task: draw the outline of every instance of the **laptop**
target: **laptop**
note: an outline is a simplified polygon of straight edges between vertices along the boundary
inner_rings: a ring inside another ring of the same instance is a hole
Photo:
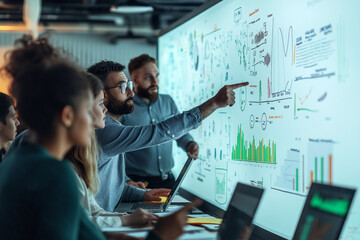
[[[144,202],[128,203],[119,203],[115,210],[117,212],[133,212],[137,210],[139,208],[141,208],[154,213],[163,212],[167,210],[174,198],[181,184],[190,168],[193,159],[192,158],[188,158],[178,177],[167,198],[166,202],[160,203],[148,203]]]
[[[223,217],[222,223],[219,228],[216,240],[236,240],[243,239],[251,233],[252,222],[257,209],[263,194],[264,189],[259,188],[241,183],[238,183],[236,187],[228,207]]]
[[[340,235],[347,216],[356,190],[354,189],[350,189],[328,185],[313,183],[311,187],[308,195],[299,221],[294,236],[294,240],[315,240],[321,239],[332,240],[338,239]]]

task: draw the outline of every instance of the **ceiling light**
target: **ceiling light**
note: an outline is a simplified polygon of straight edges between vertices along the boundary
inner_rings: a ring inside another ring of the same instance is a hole
[[[121,6],[115,6],[111,7],[110,11],[113,13],[126,14],[139,14],[150,13],[154,11],[153,7],[152,6],[148,6],[142,5],[144,6],[138,5],[123,5]]]

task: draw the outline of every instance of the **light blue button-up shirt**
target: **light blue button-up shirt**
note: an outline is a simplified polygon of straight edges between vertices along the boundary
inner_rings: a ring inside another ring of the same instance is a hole
[[[107,115],[106,117],[105,128],[96,130],[96,134],[100,147],[100,151],[98,165],[100,184],[99,190],[95,197],[96,200],[101,207],[108,211],[113,211],[120,200],[123,201],[141,201],[145,191],[126,184],[125,164],[124,153],[153,146],[174,140],[179,138],[191,130],[198,127],[201,123],[202,119],[199,109],[197,107],[170,118],[165,121],[153,125],[139,126],[125,126],[115,120]]]
[[[125,156],[126,160],[126,172],[128,175],[132,174],[142,176],[160,176],[165,173],[168,173],[174,166],[174,160],[172,154],[172,149],[173,145],[171,141],[163,144],[131,152],[127,152]],[[155,101],[148,104],[135,94],[134,101],[135,109],[133,113],[122,116],[120,122],[125,125],[135,126],[142,125],[155,124],[163,121],[179,113],[178,109],[173,99],[169,95],[159,94],[158,99]],[[185,135],[177,139],[177,145],[185,151],[188,144],[194,140],[190,134],[185,134]]]

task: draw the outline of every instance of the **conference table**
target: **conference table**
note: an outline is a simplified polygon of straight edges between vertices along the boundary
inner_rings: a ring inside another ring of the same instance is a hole
[[[181,240],[215,240],[217,232],[216,231],[219,225],[213,224],[202,224],[200,225],[189,225],[185,226],[183,235],[178,238]],[[135,237],[141,238],[145,238],[150,230],[154,227],[137,228],[127,227],[121,227],[119,228],[102,228],[102,231],[106,233],[120,233]],[[161,217],[166,216],[171,214],[179,209],[189,201],[177,195],[173,202],[166,212],[156,214]],[[189,219],[191,218],[212,219],[213,217],[205,213],[204,213],[197,209],[197,210],[192,213],[189,213]]]

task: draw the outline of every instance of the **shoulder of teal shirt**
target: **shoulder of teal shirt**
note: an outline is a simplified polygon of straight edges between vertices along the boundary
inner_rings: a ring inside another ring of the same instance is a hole
[[[14,184],[18,181],[24,183],[24,179],[28,179],[26,183],[21,188],[17,188],[19,193],[13,196],[24,194],[23,199],[12,199],[15,201],[20,201],[36,210],[38,217],[37,219],[30,218],[28,222],[37,221],[38,226],[43,226],[37,230],[37,235],[38,239],[50,239],[56,236],[56,239],[101,239],[105,239],[102,233],[90,219],[83,212],[84,210],[79,200],[79,192],[76,184],[75,173],[71,165],[68,161],[61,161],[52,157],[46,149],[38,145],[28,143],[18,148],[11,156],[6,163],[7,170],[11,170],[7,174],[12,175],[16,169],[22,168],[23,170],[17,170],[17,174],[24,175],[17,178],[12,178],[9,183]],[[30,216],[21,216],[21,211],[14,214],[22,219],[26,219]]]

